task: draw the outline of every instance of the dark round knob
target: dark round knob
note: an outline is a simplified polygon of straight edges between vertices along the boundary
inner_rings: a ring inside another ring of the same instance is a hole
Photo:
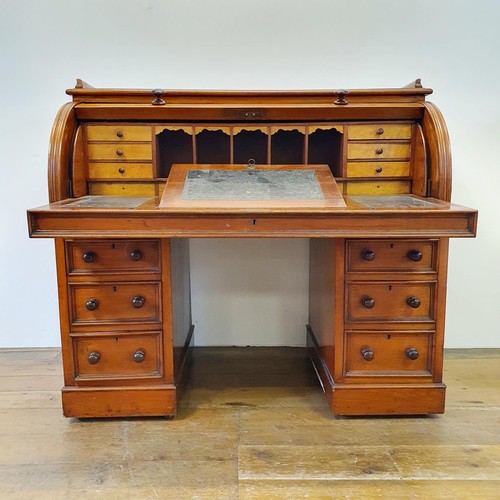
[[[139,296],[135,296],[132,300],[132,304],[134,308],[142,308],[145,303],[145,298],[141,296],[137,295]]]
[[[118,150],[117,148],[116,153],[118,156],[122,156],[123,154],[123,150],[119,149]]]
[[[375,252],[371,250],[365,250],[362,252],[362,256],[365,260],[369,261],[373,261],[375,257]]]
[[[376,173],[381,173],[383,171],[382,167],[378,166],[380,167],[378,167],[375,169]]]
[[[423,256],[422,252],[418,250],[412,250],[408,252],[407,257],[411,260],[417,262],[421,261]]]
[[[140,363],[144,361],[145,357],[145,352],[138,350],[133,355],[133,359],[136,363]]]
[[[84,253],[82,257],[84,262],[89,263],[91,263],[95,261],[97,257],[96,253],[91,251],[88,251]]]
[[[136,249],[132,251],[131,251],[129,255],[130,259],[134,261],[139,261],[142,257],[142,253],[140,250]]]
[[[87,359],[90,364],[97,364],[99,361],[101,357],[100,353],[98,352],[90,352],[88,355]]]
[[[378,148],[374,151],[377,152],[375,153],[379,155],[383,153],[383,149],[382,148]]]
[[[99,304],[98,300],[94,298],[91,298],[87,300],[86,305],[87,310],[92,311],[96,310]]]
[[[417,308],[420,307],[421,303],[420,299],[419,298],[415,296],[412,296],[407,299],[407,304],[413,308]]]
[[[407,357],[411,360],[415,360],[418,359],[419,355],[419,352],[414,348],[408,348],[406,351],[406,353]]]
[[[116,136],[120,138],[124,137],[123,136],[123,131],[119,130],[116,132]]]
[[[382,128],[378,128],[376,132],[377,135],[382,135],[384,133],[384,129]]]
[[[363,306],[370,309],[374,307],[375,303],[375,300],[372,298],[368,296],[364,296],[363,298],[362,296],[361,302]]]
[[[124,174],[125,173],[125,169],[122,167],[121,166],[118,170],[118,171],[120,174]]]
[[[365,347],[361,349],[360,353],[364,360],[368,361],[372,361],[374,358],[374,353],[369,347]]]

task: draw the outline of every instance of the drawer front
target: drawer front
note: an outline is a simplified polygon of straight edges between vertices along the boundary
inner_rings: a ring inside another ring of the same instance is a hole
[[[364,161],[360,162],[347,162],[347,177],[353,178],[370,177],[408,177],[410,174],[410,162],[367,162]]]
[[[97,125],[88,125],[86,129],[87,133],[87,141],[152,141],[152,133],[151,128],[147,126]]]
[[[67,251],[68,274],[94,274],[112,272],[125,272],[129,273],[142,272],[153,272],[158,273],[160,269],[160,261],[159,242],[155,240],[138,240],[126,241],[122,240],[108,241],[79,241],[67,241]]]
[[[116,196],[154,197],[158,194],[156,186],[158,185],[161,193],[163,188],[161,183],[147,182],[140,182],[100,181],[88,181],[88,195]]]
[[[361,125],[349,125],[348,130],[348,139],[353,140],[370,140],[393,139],[411,139],[411,124],[363,124]]]
[[[351,240],[347,242],[347,254],[346,265],[347,271],[387,271],[428,272],[436,270],[436,242],[413,240],[409,241],[389,240]]]
[[[89,179],[153,179],[152,163],[132,163],[128,164],[118,163],[100,163],[94,162],[89,164]]]
[[[422,374],[430,374],[432,354],[433,332],[414,332],[410,333],[397,331],[389,332],[346,332],[346,362],[345,371],[346,375],[359,373],[367,376],[372,372],[378,372],[378,374],[394,374],[394,372],[418,372]]]
[[[410,159],[410,143],[385,143],[381,142],[365,143],[348,142],[348,159],[392,159],[390,158],[399,159]]]
[[[347,284],[347,311],[346,320],[351,322],[368,321],[386,322],[399,321],[432,321],[434,316],[433,309],[433,299],[434,283],[420,282],[409,283],[387,282],[353,282]]]
[[[117,161],[140,160],[152,160],[152,147],[151,143],[116,143],[112,144],[102,143],[88,143],[88,156],[89,160],[112,160]]]
[[[72,318],[73,325],[82,324],[115,323],[160,322],[160,284],[147,282],[127,283],[118,282],[113,284],[76,284],[70,285],[70,294]]]
[[[120,335],[93,337],[79,337],[73,339],[76,378],[117,377],[150,376],[160,376],[162,372],[161,351],[161,332],[136,335]]]

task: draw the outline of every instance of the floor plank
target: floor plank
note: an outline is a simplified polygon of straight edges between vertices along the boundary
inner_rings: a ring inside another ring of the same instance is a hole
[[[60,389],[63,384],[60,349],[0,349],[0,495],[2,499],[79,499],[88,497],[111,499],[200,498],[204,499],[395,498],[500,499],[500,350],[446,350],[444,367],[445,381],[448,385],[446,414],[417,417],[336,417],[331,415],[303,348],[202,348],[196,350],[193,369],[176,418],[106,419],[65,419],[61,411]]]

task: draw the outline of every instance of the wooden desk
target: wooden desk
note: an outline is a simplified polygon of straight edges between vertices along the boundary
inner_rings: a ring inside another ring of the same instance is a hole
[[[30,236],[55,238],[57,260],[64,373],[63,414],[78,417],[169,415],[176,414],[177,390],[192,343],[194,327],[191,323],[188,239],[198,237],[311,238],[309,323],[305,328],[310,355],[333,413],[347,415],[443,413],[445,390],[442,377],[448,238],[475,236],[477,211],[451,204],[451,159],[445,123],[438,109],[424,98],[432,91],[421,87],[418,81],[404,89],[290,92],[201,92],[92,89],[79,80],[76,88],[68,91],[74,100],[61,108],[54,125],[49,158],[49,205],[28,211]],[[197,168],[244,171],[251,159],[263,171],[286,169],[312,171],[321,181],[321,199],[293,201],[183,200],[182,187],[186,172]]]

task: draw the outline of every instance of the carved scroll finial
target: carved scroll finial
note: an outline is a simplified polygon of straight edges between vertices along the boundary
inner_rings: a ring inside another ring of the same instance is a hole
[[[165,95],[166,91],[162,89],[157,88],[152,90],[152,94],[156,97],[155,98],[152,102],[152,105],[165,105],[166,103],[162,98],[163,95]]]
[[[334,101],[334,104],[337,105],[346,105],[349,103],[345,100],[345,96],[350,92],[348,90],[344,90],[340,89],[334,92],[337,97],[338,97],[336,101]]]
[[[94,88],[94,87],[89,84],[81,79],[77,78],[75,88],[77,89]]]
[[[418,77],[416,80],[411,82],[403,88],[408,88],[412,89],[423,88],[420,77],[419,79]]]

